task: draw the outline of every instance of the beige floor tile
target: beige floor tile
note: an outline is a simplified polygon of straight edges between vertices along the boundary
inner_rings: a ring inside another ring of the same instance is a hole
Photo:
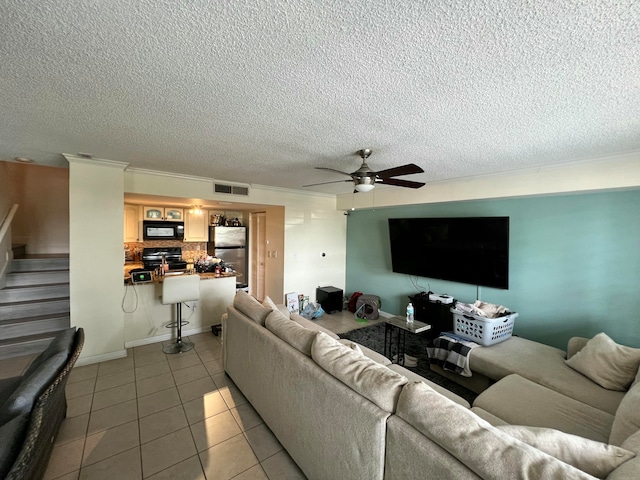
[[[94,396],[91,410],[94,411],[112,406],[136,398],[135,382],[123,385],[94,393]]]
[[[83,468],[80,473],[80,480],[141,480],[142,476],[140,447],[136,447],[119,454],[118,454],[96,463]]]
[[[55,480],[78,480],[79,478],[80,471],[78,469],[77,471],[71,472],[65,475],[56,478]]]
[[[6,379],[16,377],[18,377],[22,375],[22,369],[19,370],[2,372],[0,372],[0,379]]]
[[[129,450],[139,445],[139,430],[137,421],[133,421],[128,423],[88,436],[86,440],[84,453],[82,463],[83,468],[89,465],[99,462],[112,456]]]
[[[147,478],[147,480],[206,480],[200,461],[197,455],[187,459],[152,476]]]
[[[126,357],[120,358],[99,363],[98,377],[105,375],[110,375],[128,370],[134,368],[133,356],[128,356]]]
[[[152,475],[161,471],[193,456],[197,453],[189,428],[184,428],[142,445],[142,459],[143,473],[145,477]]]
[[[71,399],[67,398],[67,417],[73,417],[89,413],[91,409],[93,398],[93,394],[91,394]]]
[[[196,423],[212,416],[229,410],[227,405],[222,396],[218,391],[215,391],[204,395],[202,398],[198,398],[183,404],[183,407],[189,423],[190,424]]]
[[[208,332],[204,332],[192,335],[190,335],[190,339],[197,344],[201,342],[214,341],[219,337],[215,337],[210,331]]]
[[[209,448],[238,435],[241,431],[230,412],[227,411],[208,418],[201,422],[196,423],[190,426],[198,452],[201,452]]]
[[[109,375],[99,376],[96,382],[94,391],[96,392],[112,388],[136,381],[133,368],[122,372]]]
[[[206,368],[200,362],[198,364],[185,368],[178,370],[174,370],[173,374],[176,385],[180,386],[180,385],[194,381],[203,378],[209,378],[209,374]]]
[[[51,456],[44,476],[44,480],[55,479],[64,475],[73,473],[80,469],[85,440],[82,439],[59,445],[53,447]]]
[[[228,480],[258,464],[258,462],[249,445],[243,435],[239,435],[210,448],[199,454],[204,471],[208,479],[224,480]]]
[[[278,480],[282,479],[293,480],[305,480],[307,478],[291,458],[285,450],[281,450],[281,451],[261,462],[262,467],[270,480]]]
[[[263,423],[262,419],[252,406],[248,402],[231,409],[231,412],[242,431],[245,431]]]
[[[218,391],[220,392],[230,409],[248,403],[246,398],[235,385],[230,381],[226,383],[228,385],[220,386],[217,379],[219,379],[220,375],[213,376],[215,383],[219,386]]]
[[[148,416],[144,417],[139,420],[141,444],[143,444],[188,426],[188,423],[182,405],[176,406]]]
[[[154,351],[143,354],[136,354],[134,357],[134,361],[135,367],[140,367],[151,364],[161,362],[167,362],[167,355],[160,349]]]
[[[172,387],[143,397],[138,398],[138,410],[140,418],[156,413],[180,404],[180,397],[176,388]]]
[[[143,379],[136,382],[137,396],[140,397],[161,391],[175,386],[175,382],[172,374],[169,372],[156,376]]]
[[[138,419],[137,405],[137,401],[134,397],[134,399],[102,409],[91,412],[87,433],[89,435],[130,422]]]
[[[72,368],[68,380],[68,384],[90,379],[98,377],[97,376],[99,365],[97,364],[89,364],[91,365],[86,365]]]
[[[214,359],[203,361],[203,363],[209,374],[213,376],[224,372],[224,370],[222,358],[217,358],[219,359]]]
[[[244,432],[244,434],[256,456],[261,462],[277,453],[284,448],[273,434],[266,424],[263,423]]]
[[[179,391],[182,402],[185,403],[197,398],[201,398],[206,394],[217,390],[216,386],[210,377],[201,379],[184,384],[179,387]]]
[[[87,434],[87,430],[89,419],[89,414],[83,414],[83,415],[72,417],[67,416],[62,422],[55,439],[55,444],[59,445],[73,441],[84,439]]]
[[[256,465],[249,469],[234,477],[233,476],[233,480],[269,480],[261,465]]]
[[[172,371],[180,370],[191,366],[198,365],[202,363],[195,350],[191,350],[183,354],[170,355],[168,358],[168,362],[170,367]]]
[[[65,393],[66,391],[66,397],[70,399],[94,393],[96,378],[90,378],[88,379],[72,383],[67,383]]]
[[[162,351],[162,345],[161,341],[156,343],[148,344],[147,345],[137,346],[133,348],[133,352],[134,358],[140,355]]]
[[[168,362],[158,362],[154,363],[135,368],[135,373],[137,381],[167,373],[170,373],[170,370]]]

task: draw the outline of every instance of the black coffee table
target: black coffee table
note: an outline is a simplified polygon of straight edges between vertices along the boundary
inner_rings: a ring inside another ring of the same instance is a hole
[[[431,325],[419,321],[415,321],[411,324],[407,323],[405,318],[397,317],[390,317],[385,319],[385,330],[384,353],[390,360],[393,360],[392,352],[393,340],[393,333],[396,333],[397,364],[404,365],[404,357],[406,338],[406,333],[419,334],[431,329]]]

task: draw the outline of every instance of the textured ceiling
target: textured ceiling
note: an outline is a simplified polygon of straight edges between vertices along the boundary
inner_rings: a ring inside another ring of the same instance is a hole
[[[425,182],[586,159],[608,154],[640,150],[640,2],[633,0],[482,1],[338,0],[190,1],[150,0],[3,0],[0,4],[0,160],[24,156],[46,165],[67,165],[61,154],[84,152],[137,167],[242,182],[300,189],[303,184],[345,179],[337,174],[312,169],[317,165],[352,172],[360,166],[356,150],[368,146],[375,151],[368,163],[375,171],[411,162],[421,165],[426,173],[403,178]],[[313,188],[318,191],[346,193],[352,189],[347,182]]]

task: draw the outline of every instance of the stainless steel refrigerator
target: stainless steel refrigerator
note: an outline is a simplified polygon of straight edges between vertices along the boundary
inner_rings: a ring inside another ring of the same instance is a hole
[[[247,250],[247,227],[235,227],[211,226],[209,229],[209,241],[207,244],[207,253],[224,261],[225,265],[233,268],[233,270],[243,275],[236,278],[236,284],[238,288],[245,287],[248,285]]]

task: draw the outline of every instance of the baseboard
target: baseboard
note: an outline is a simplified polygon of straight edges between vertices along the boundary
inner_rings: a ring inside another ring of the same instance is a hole
[[[125,348],[130,348],[171,340],[176,337],[174,337],[173,333],[168,333],[166,334],[134,340],[125,342]],[[186,337],[187,336],[205,332],[211,332],[211,325],[207,325],[209,326],[204,326],[188,329],[183,328],[182,335]]]
[[[89,356],[84,357],[81,355],[76,362],[75,366],[80,366],[102,362],[127,357],[127,350],[118,350],[120,351],[110,352],[105,354]]]

